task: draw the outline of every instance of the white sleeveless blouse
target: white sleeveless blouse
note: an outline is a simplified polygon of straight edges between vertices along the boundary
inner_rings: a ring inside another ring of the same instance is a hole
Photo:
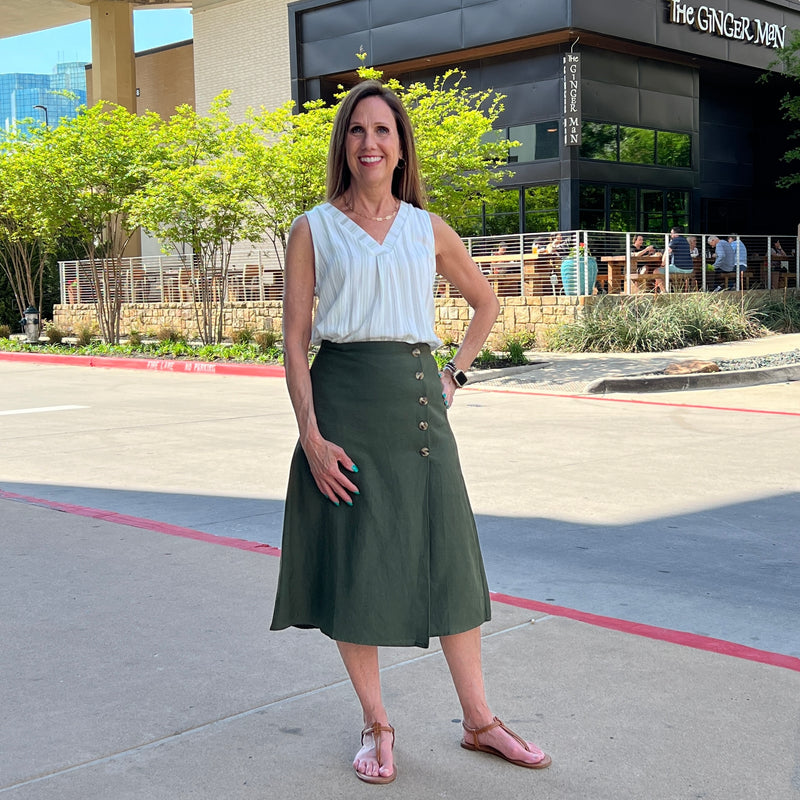
[[[411,343],[424,342],[435,348],[442,344],[434,332],[434,312],[435,246],[432,224],[428,212],[403,202],[384,241],[381,245],[345,214],[330,203],[324,203],[306,212],[312,235],[315,259],[317,308],[312,329],[312,344],[318,344],[324,340],[340,343],[366,341],[399,341]]]

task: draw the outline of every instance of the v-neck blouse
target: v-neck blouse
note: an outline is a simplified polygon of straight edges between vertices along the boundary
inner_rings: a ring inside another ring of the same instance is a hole
[[[434,332],[434,303],[433,290],[436,266],[433,228],[428,212],[403,202],[383,242],[379,243],[355,222],[333,205],[326,202],[306,212],[312,235],[315,260],[315,292],[318,302],[312,329],[312,343],[317,344],[324,340],[338,343],[368,341],[400,341],[410,343],[427,342],[434,348],[442,344]]]

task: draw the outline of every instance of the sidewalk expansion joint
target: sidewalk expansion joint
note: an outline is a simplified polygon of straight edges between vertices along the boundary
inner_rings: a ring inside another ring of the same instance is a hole
[[[213,720],[110,754],[19,781],[0,788],[0,794],[73,773],[81,770],[98,766],[154,749],[162,745],[178,741],[186,737],[209,730],[215,727],[237,721],[298,700],[305,699],[332,689],[337,689],[350,684],[349,678],[345,678],[322,686],[277,699],[263,705]],[[381,673],[443,655],[441,648],[382,668]],[[484,640],[507,634],[530,626],[533,620],[492,632],[481,637]]]

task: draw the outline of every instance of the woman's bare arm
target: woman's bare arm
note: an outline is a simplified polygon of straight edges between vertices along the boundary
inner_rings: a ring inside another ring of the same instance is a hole
[[[457,288],[475,312],[453,361],[460,370],[467,370],[482,348],[497,318],[499,310],[499,303],[487,280],[469,254],[457,233],[438,216],[431,214],[436,244],[437,272]],[[449,372],[445,371],[442,378],[443,390],[447,404],[451,404],[456,385]]]
[[[312,387],[308,361],[308,352],[311,334],[315,276],[313,241],[307,219],[303,215],[293,222],[287,243],[283,313],[284,362],[288,389],[298,426],[300,443],[309,463],[315,482],[322,493],[338,506],[340,500],[352,505],[351,493],[358,494],[358,489],[341,469],[355,471],[353,462],[341,447],[324,439],[319,430],[314,408]]]

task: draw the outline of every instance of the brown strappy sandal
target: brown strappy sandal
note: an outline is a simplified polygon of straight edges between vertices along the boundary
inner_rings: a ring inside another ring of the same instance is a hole
[[[488,753],[499,757],[517,766],[534,769],[542,769],[548,767],[552,762],[551,757],[537,748],[531,749],[526,741],[508,728],[495,716],[491,723],[479,729],[473,729],[461,722],[466,734],[472,737],[472,741],[462,740],[461,747],[469,750]],[[533,753],[540,752],[542,757],[539,761],[532,763],[510,758],[492,746],[481,744],[478,740],[479,735],[487,732],[496,727],[500,727],[520,744],[529,752]]]
[[[376,722],[373,725],[367,726],[361,731],[361,744],[363,748],[365,735],[372,734],[376,755],[376,759],[381,766],[381,741],[383,732],[392,734],[392,748],[394,747],[395,737],[395,730],[391,725],[383,726]],[[397,768],[394,764],[392,775],[384,776],[379,775],[375,776],[367,775],[355,770],[357,777],[362,781],[373,784],[387,784],[392,782],[396,779],[397,773]]]

